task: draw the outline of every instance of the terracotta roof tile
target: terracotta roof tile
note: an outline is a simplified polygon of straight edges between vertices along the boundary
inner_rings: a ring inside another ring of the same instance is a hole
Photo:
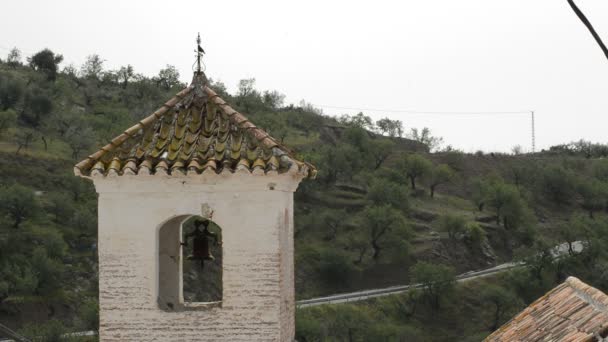
[[[576,278],[570,277],[563,283],[552,290],[536,301],[484,340],[488,342],[545,341],[575,341],[588,342],[597,341],[597,336],[604,338],[608,335],[608,296],[600,291],[582,282]]]
[[[317,171],[312,165],[297,160],[292,152],[227,104],[212,90],[206,86],[206,78],[203,73],[194,77],[191,85],[177,94],[149,116],[143,119],[84,160],[75,165],[75,173],[80,176],[135,175],[149,175],[153,174],[174,175],[229,172],[242,171],[258,174],[270,174],[294,172],[313,179]]]

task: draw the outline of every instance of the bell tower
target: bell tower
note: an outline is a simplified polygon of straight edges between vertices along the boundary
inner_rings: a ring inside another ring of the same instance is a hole
[[[197,67],[191,84],[165,103],[156,111],[119,135],[108,144],[75,166],[75,174],[92,180],[99,195],[98,214],[100,341],[292,341],[294,336],[293,194],[302,178],[314,178],[316,171],[312,165],[296,159],[292,152],[222,100],[208,85],[204,72]],[[183,245],[182,224],[194,216],[214,222],[222,230],[221,301],[191,302],[184,301],[182,277],[183,264],[189,251]],[[203,52],[199,44],[197,54],[199,63]]]

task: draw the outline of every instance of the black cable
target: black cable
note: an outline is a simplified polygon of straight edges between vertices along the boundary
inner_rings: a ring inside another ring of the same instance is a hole
[[[323,108],[339,109],[348,110],[354,110],[364,112],[368,111],[379,112],[395,113],[418,114],[443,115],[503,115],[526,114],[530,114],[532,111],[418,111],[410,110],[388,109],[364,108],[350,107],[334,106],[330,105],[314,104],[310,104],[313,106]]]
[[[608,49],[599,36],[595,30],[590,22],[583,13],[574,2],[573,0],[567,0],[569,4],[575,13],[587,28],[590,32],[604,53],[607,59],[608,59]]]

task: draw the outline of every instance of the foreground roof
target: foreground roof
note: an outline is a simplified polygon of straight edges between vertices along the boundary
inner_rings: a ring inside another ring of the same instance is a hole
[[[181,175],[244,172],[242,173],[269,174],[291,173],[313,179],[317,170],[310,164],[297,160],[292,152],[231,107],[207,86],[207,79],[203,73],[196,73],[191,85],[177,94],[156,111],[127,130],[98,151],[75,165],[75,174],[79,176],[140,175],[162,174],[172,176]]]
[[[484,340],[486,341],[600,341],[608,335],[608,296],[602,292],[573,277],[569,277],[566,281],[552,290],[536,301]]]

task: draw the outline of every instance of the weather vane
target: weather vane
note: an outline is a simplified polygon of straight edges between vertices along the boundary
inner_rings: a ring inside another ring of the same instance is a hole
[[[201,46],[201,42],[200,33],[199,31],[197,38],[197,50],[195,51],[197,55],[196,54],[197,62],[197,73],[201,73],[201,59],[203,55],[205,52],[203,48]]]

